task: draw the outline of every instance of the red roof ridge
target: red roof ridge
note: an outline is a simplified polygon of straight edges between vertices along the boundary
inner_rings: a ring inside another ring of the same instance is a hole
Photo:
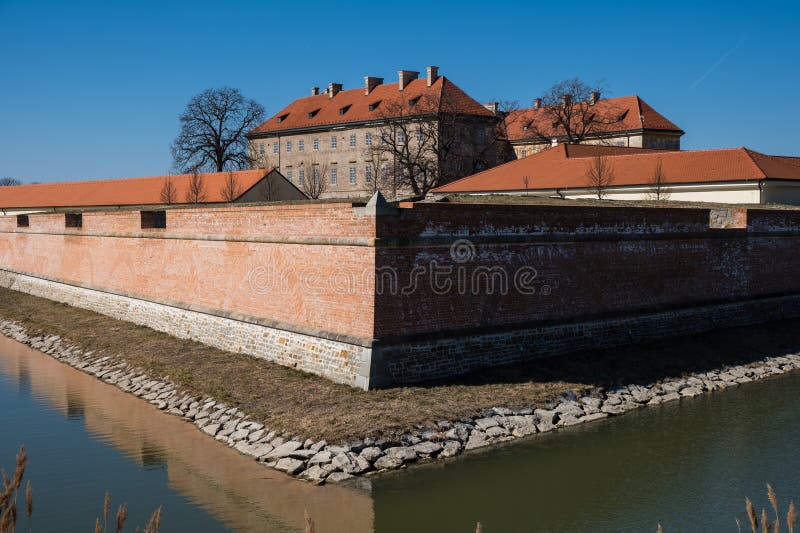
[[[173,174],[146,176],[109,178],[91,179],[68,181],[55,181],[26,184],[22,184],[14,187],[33,187],[59,185],[92,184],[100,184],[111,183],[119,181],[150,180],[169,178],[189,177],[194,173],[180,173],[178,174]],[[213,172],[200,172],[199,174],[205,177],[220,174],[228,174],[229,172],[240,173],[264,172],[264,176],[277,169],[273,167],[269,169],[248,169],[231,171]]]

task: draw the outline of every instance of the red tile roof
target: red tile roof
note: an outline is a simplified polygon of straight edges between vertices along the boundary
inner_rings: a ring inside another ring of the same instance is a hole
[[[591,145],[570,145],[562,144],[521,159],[466,177],[435,189],[435,193],[490,192],[517,191],[543,189],[587,188],[586,174],[589,158],[601,156],[607,157],[614,175],[612,187],[650,184],[657,161],[661,163],[666,183],[703,183],[741,181],[758,181],[764,179],[800,180],[800,158],[764,155],[745,148],[687,151],[667,151]],[[527,187],[523,180],[528,177]]]
[[[186,199],[191,174],[178,175],[53,183],[0,187],[0,208],[80,207],[136,205],[152,205],[163,204],[160,197],[165,178],[171,178],[177,192],[175,204],[189,203]],[[202,174],[206,195],[205,203],[213,203],[224,202],[222,191],[228,172]],[[261,170],[234,171],[242,194],[251,188],[272,170]]]
[[[681,129],[658,112],[636,95],[622,97],[601,99],[594,106],[602,117],[622,117],[620,121],[612,124],[597,124],[597,132],[608,132],[638,130],[644,129],[653,130],[663,130],[683,133]],[[506,120],[508,133],[508,137],[512,142],[535,138],[534,131],[539,131],[549,137],[555,137],[564,133],[549,124],[550,118],[544,108],[527,108],[510,112]],[[525,126],[533,125],[526,130]]]
[[[248,134],[255,137],[259,134],[310,127],[378,120],[385,118],[387,113],[403,105],[409,115],[431,113],[430,105],[440,105],[439,111],[486,116],[493,116],[492,112],[470,97],[457,86],[444,76],[440,76],[428,87],[426,78],[416,79],[407,84],[401,92],[398,88],[398,83],[382,84],[377,86],[366,96],[364,87],[340,91],[331,99],[327,93],[297,99]],[[408,105],[419,98],[419,105]],[[370,109],[377,102],[377,107]]]

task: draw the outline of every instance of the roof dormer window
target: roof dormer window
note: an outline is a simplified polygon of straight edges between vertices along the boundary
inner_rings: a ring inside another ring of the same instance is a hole
[[[420,97],[419,96],[409,100],[409,107],[413,107],[417,104],[420,99]]]
[[[343,115],[350,109],[351,105],[347,105],[339,109],[339,115]]]
[[[369,105],[369,111],[373,111],[378,108],[381,102],[380,100],[374,102]]]
[[[277,118],[277,121],[280,123],[286,120],[286,118],[290,115],[287,113],[283,115],[282,115]]]
[[[315,117],[318,113],[320,110],[321,109],[316,109],[308,113],[308,118],[311,119]]]

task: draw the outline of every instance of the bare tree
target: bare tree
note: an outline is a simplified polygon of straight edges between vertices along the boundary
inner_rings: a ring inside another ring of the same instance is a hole
[[[241,195],[241,187],[237,178],[234,172],[229,171],[226,176],[224,183],[220,190],[220,193],[225,202],[232,203]]]
[[[329,169],[327,163],[320,163],[312,161],[305,166],[306,174],[304,179],[300,185],[304,193],[311,199],[318,199],[321,195],[327,191],[328,185],[328,175]]]
[[[225,87],[220,89],[209,89],[193,97],[180,117],[181,129],[171,148],[175,167],[185,172],[208,170],[221,172],[227,169],[240,169],[247,168],[251,162],[248,144],[245,134],[263,121],[265,109],[255,101],[244,98],[238,89]]]
[[[387,172],[388,162],[386,155],[379,144],[375,143],[363,150],[363,157],[366,163],[365,172],[365,187],[370,196],[379,191],[385,196],[394,196],[397,188],[393,188]]]
[[[22,182],[14,178],[10,177],[2,177],[4,178],[0,178],[0,186],[15,186],[22,185]]]
[[[207,197],[205,183],[202,175],[198,172],[193,172],[189,180],[188,189],[186,193],[186,202],[197,204],[205,202]]]
[[[273,163],[273,161],[269,154],[265,151],[262,153],[260,148],[253,144],[250,149],[249,162],[250,168],[264,169],[269,170],[278,167],[277,162]]]
[[[614,182],[614,174],[612,166],[606,157],[599,156],[592,158],[587,166],[586,178],[588,186],[596,197],[602,201],[606,193],[606,189]]]
[[[170,205],[175,203],[177,200],[177,190],[173,182],[171,177],[167,176],[164,180],[160,193],[160,200],[162,204]]]
[[[625,117],[625,112],[607,105],[597,106],[601,89],[600,84],[592,87],[577,78],[557,82],[535,102],[534,107],[540,109],[541,116],[534,119],[524,126],[532,138],[549,143],[555,138],[560,139],[569,144],[578,144],[584,141],[586,137],[603,131],[607,126],[621,122]]]
[[[278,188],[271,172],[266,173],[256,189],[260,201],[267,202],[273,201],[278,199],[277,196]]]
[[[458,104],[446,91],[443,96],[425,95],[410,100],[400,99],[394,102],[379,103],[378,109],[382,124],[379,129],[379,138],[373,141],[374,150],[378,152],[380,160],[386,161],[388,169],[387,176],[393,189],[409,191],[415,198],[424,197],[431,189],[446,182],[475,172],[480,160],[480,152],[475,146],[491,145],[490,138],[495,135],[499,119],[476,118],[458,112]],[[482,136],[476,140],[473,135]]]
[[[651,191],[648,195],[648,198],[656,201],[669,200],[671,195],[667,187],[667,180],[666,175],[663,169],[661,159],[657,159],[653,173],[650,179]]]

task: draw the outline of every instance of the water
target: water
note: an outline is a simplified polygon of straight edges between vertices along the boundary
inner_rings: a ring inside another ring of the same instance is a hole
[[[318,532],[473,531],[480,520],[486,532],[547,531],[653,531],[660,521],[667,531],[736,531],[735,516],[744,519],[744,498],[749,495],[758,506],[766,506],[765,483],[772,483],[784,505],[800,494],[800,457],[796,451],[800,430],[800,374],[773,379],[674,404],[641,410],[625,416],[468,455],[453,461],[430,464],[362,482],[356,489],[336,486],[313,487],[264,468],[196,431],[193,427],[99,381],[11,341],[0,339],[0,464],[10,469],[18,444],[25,442],[31,462],[25,478],[32,480],[35,492],[34,531],[89,531],[101,509],[104,491],[110,489],[114,503],[129,502],[131,525],[142,525],[156,505],[164,505],[163,531],[302,531],[305,509],[315,520]]]

